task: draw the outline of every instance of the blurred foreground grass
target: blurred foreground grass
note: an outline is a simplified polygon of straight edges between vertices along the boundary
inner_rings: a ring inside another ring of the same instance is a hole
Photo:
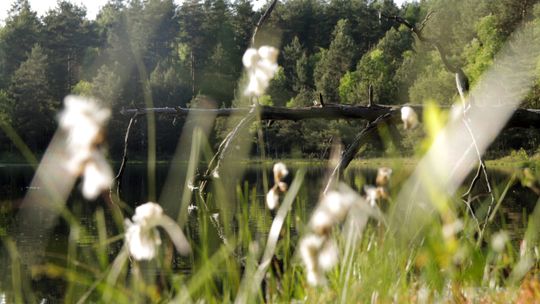
[[[406,241],[381,222],[370,220],[361,238],[350,253],[345,252],[349,242],[338,227],[333,232],[340,249],[340,263],[328,275],[328,286],[312,287],[306,282],[305,271],[298,255],[297,243],[306,230],[313,203],[308,201],[308,191],[304,183],[298,191],[279,237],[274,257],[261,285],[255,287],[255,298],[249,302],[343,302],[402,303],[461,302],[532,303],[540,299],[538,240],[540,217],[540,209],[537,204],[532,214],[524,214],[526,233],[515,233],[505,224],[503,215],[495,213],[480,243],[475,221],[459,198],[450,198],[456,222],[448,223],[440,216],[432,217],[417,239]],[[179,303],[199,302],[220,303],[234,302],[245,276],[259,263],[274,216],[264,206],[264,193],[246,183],[237,185],[232,194],[233,201],[224,203],[212,191],[203,202],[201,197],[194,195],[196,206],[209,206],[192,211],[188,217],[186,232],[191,240],[194,251],[190,257],[181,257],[175,253],[172,245],[166,239],[156,260],[144,262],[129,259],[122,247],[122,226],[116,228],[107,208],[95,207],[90,225],[81,221],[75,226],[68,226],[69,236],[66,240],[67,251],[43,253],[46,262],[28,267],[21,262],[21,253],[10,236],[4,236],[3,245],[9,255],[9,279],[1,289],[7,301],[21,303],[46,301],[122,303],[174,302]],[[508,180],[495,187],[496,200],[504,204],[505,188],[514,181]],[[488,202],[480,200],[474,207],[476,217],[483,218]],[[393,186],[397,190],[404,178],[398,169]],[[391,199],[380,207],[386,213],[391,207]],[[211,218],[217,219],[218,227],[211,223]],[[357,177],[357,183],[362,183],[366,178]]]

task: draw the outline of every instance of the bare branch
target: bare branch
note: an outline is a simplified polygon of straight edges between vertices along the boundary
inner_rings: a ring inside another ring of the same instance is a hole
[[[128,143],[132,125],[136,122],[136,119],[139,114],[140,113],[135,112],[131,118],[127,127],[126,132],[124,138],[124,145],[123,154],[120,167],[116,176],[115,175],[116,185],[116,193],[117,197],[120,197],[121,181],[125,168],[128,158]],[[110,190],[112,193],[112,188]]]
[[[421,32],[426,24],[429,20],[433,14],[434,13],[433,11],[429,11],[423,21],[422,21],[420,26],[418,30],[419,31]]]
[[[267,19],[268,19],[274,8],[277,2],[277,0],[273,0],[261,17],[257,23],[252,35],[251,42],[252,45],[255,45],[255,39],[257,34],[259,30]]]
[[[370,82],[368,89],[368,107],[371,107],[373,104],[373,87],[371,83]]]
[[[402,24],[409,28],[421,42],[427,43],[431,45],[438,51],[440,55],[444,65],[449,72],[454,73],[458,73],[459,70],[463,73],[460,68],[452,64],[448,61],[448,57],[447,53],[438,41],[425,37],[422,32],[425,26],[433,14],[434,13],[430,11],[421,23],[419,27],[411,23],[405,19],[399,16],[395,15],[388,15],[381,13],[380,15],[399,24]]]
[[[389,112],[380,116],[376,119],[368,123],[368,125],[357,135],[353,141],[342,155],[339,162],[332,172],[325,188],[324,193],[326,193],[331,187],[339,178],[339,177],[354,158],[361,146],[366,143],[367,140],[378,127],[384,123],[388,123],[397,118],[400,111],[393,110]]]
[[[239,131],[255,120],[256,116],[256,111],[257,107],[254,106],[242,120],[229,132],[225,138],[221,143],[218,149],[214,156],[211,160],[201,182],[199,189],[200,194],[204,193],[207,184],[210,177],[215,176],[219,176],[219,169],[222,161],[227,154],[232,141],[233,141]]]

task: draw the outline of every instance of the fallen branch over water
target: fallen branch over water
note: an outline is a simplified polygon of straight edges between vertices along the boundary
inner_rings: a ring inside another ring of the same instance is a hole
[[[375,105],[371,106],[330,104],[323,107],[318,106],[308,107],[293,108],[266,106],[260,106],[260,120],[288,120],[295,121],[309,119],[325,119],[329,120],[344,119],[358,119],[372,121],[383,115],[392,112],[394,116],[399,115],[399,111],[395,111],[403,105]],[[206,113],[211,112],[219,117],[240,116],[245,116],[251,109],[250,107],[238,108],[204,109],[176,107],[158,108],[123,109],[120,114],[132,116],[135,114],[140,115],[150,112],[171,117],[185,117],[191,112],[202,112]],[[518,108],[508,122],[505,128],[512,128],[516,127],[529,128],[536,128],[540,129],[540,109],[534,109]],[[410,105],[422,118],[423,105]]]

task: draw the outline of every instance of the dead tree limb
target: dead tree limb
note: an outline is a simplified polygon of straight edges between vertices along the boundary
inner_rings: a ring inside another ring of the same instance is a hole
[[[311,107],[289,108],[284,107],[262,106],[259,107],[260,115],[260,120],[285,120],[296,121],[308,119],[323,119],[327,120],[348,119],[356,119],[372,121],[385,114],[393,110],[398,109],[404,105],[374,105],[370,106],[328,104],[323,107],[317,106]],[[163,108],[125,109],[119,113],[131,116],[135,114],[142,115],[148,112],[153,112],[165,116],[177,118],[185,117],[191,112],[212,112],[218,117],[241,116],[246,116],[252,108],[233,108],[211,109],[194,109],[177,107],[175,108],[167,107]],[[519,108],[514,113],[505,127],[506,129],[513,128],[533,128],[540,129],[540,109],[533,109]],[[419,117],[422,117],[423,109],[423,105],[409,105],[418,113]],[[447,106],[440,106],[444,109],[451,109]]]
[[[219,176],[219,169],[222,161],[225,157],[230,148],[231,144],[240,130],[244,128],[255,120],[256,116],[256,111],[257,107],[253,106],[246,116],[242,118],[240,122],[229,132],[218,148],[218,149],[214,156],[211,160],[209,164],[199,188],[199,192],[203,193],[210,178]]]
[[[400,111],[394,110],[380,116],[374,120],[368,123],[368,125],[357,135],[353,141],[342,154],[340,159],[338,163],[332,172],[325,188],[324,193],[326,193],[339,178],[350,163],[354,158],[360,148],[366,143],[369,138],[378,127],[385,123],[390,123],[394,119],[398,119]]]
[[[258,21],[254,29],[251,40],[251,44],[254,45],[255,45],[255,39],[257,34],[259,30],[267,19],[269,18],[277,2],[277,0],[273,0]]]
[[[117,174],[114,179],[115,179],[116,183],[116,193],[117,197],[120,197],[121,184],[121,180],[123,175],[128,158],[128,144],[132,126],[136,121],[138,115],[139,115],[136,111],[131,118],[128,125],[126,129],[126,132],[124,138],[124,145],[123,154],[120,166]],[[112,187],[110,190],[111,194],[112,192]]]

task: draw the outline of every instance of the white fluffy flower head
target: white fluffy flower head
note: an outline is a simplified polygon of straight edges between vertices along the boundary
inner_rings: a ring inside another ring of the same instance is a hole
[[[159,223],[163,216],[163,210],[157,203],[149,202],[139,206],[135,209],[135,213],[132,218],[133,222],[126,220],[126,241],[130,254],[137,260],[150,260],[154,258],[157,252],[157,248],[161,243],[161,239],[159,233],[155,228]]]
[[[161,239],[159,233],[156,229],[149,229],[141,225],[133,224],[128,220],[126,220],[126,241],[130,254],[137,260],[150,260],[154,258],[156,254],[158,245],[161,245]]]
[[[280,196],[287,191],[288,187],[287,183],[283,182],[282,179],[289,173],[284,163],[280,162],[274,164],[273,168],[274,180],[274,185],[269,191],[266,196],[266,203],[269,209],[272,210],[276,209],[279,205]]]
[[[327,282],[324,273],[332,269],[337,264],[339,256],[339,251],[336,242],[326,236],[311,234],[304,237],[300,242],[300,253],[302,260],[306,266],[307,278],[308,283],[313,286],[323,285]]]
[[[101,107],[96,100],[79,96],[69,95],[64,100],[65,109],[59,114],[59,126],[65,136],[65,149],[66,157],[63,165],[68,173],[75,177],[83,175],[84,179],[82,187],[82,191],[85,198],[92,200],[96,198],[102,191],[109,188],[113,180],[112,171],[103,154],[98,145],[104,140],[104,127],[110,116],[110,110],[106,108]]]
[[[499,253],[503,252],[509,240],[508,232],[504,231],[499,231],[492,236],[491,241],[491,246],[493,250]]]
[[[270,210],[274,210],[279,204],[279,195],[278,190],[277,188],[273,188],[271,189],[270,189],[266,196],[266,200],[267,206]]]
[[[275,183],[281,182],[284,177],[288,175],[288,170],[285,164],[281,162],[277,162],[279,163],[274,164],[273,168],[273,172],[275,181]]]
[[[415,128],[418,124],[418,116],[417,114],[412,107],[408,106],[405,106],[401,108],[401,118],[404,124],[404,127],[406,130]]]
[[[68,140],[68,147],[75,149],[90,149],[90,147],[102,140],[103,127],[110,117],[110,110],[99,106],[96,100],[79,96],[69,95],[64,100],[64,104],[65,108],[60,115],[59,120],[59,124],[62,129],[67,132]]]
[[[453,237],[458,233],[463,230],[463,223],[461,220],[457,219],[451,223],[447,223],[443,225],[442,230],[443,236],[446,240]]]
[[[159,222],[163,215],[163,210],[161,206],[157,204],[152,202],[147,203],[139,206],[135,209],[135,213],[132,218],[134,223],[144,226],[156,226]]]
[[[161,239],[158,231],[155,227],[160,226],[165,229],[179,252],[185,254],[189,253],[191,249],[182,231],[175,222],[165,215],[160,205],[152,202],[149,202],[137,207],[131,221],[127,218],[125,222],[126,228],[125,238],[127,247],[131,256],[137,260],[150,260],[155,257],[158,247],[161,243]]]
[[[385,167],[380,167],[377,172],[376,183],[377,186],[388,186],[393,170],[391,168]]]
[[[84,168],[83,177],[84,175],[82,190],[84,197],[91,200],[97,198],[100,193],[105,189],[109,188],[112,182],[113,178],[113,174],[111,169],[104,156],[98,151],[93,151]]]
[[[364,187],[364,191],[366,194],[366,199],[372,207],[376,206],[377,205],[377,201],[379,198],[378,192],[376,187],[369,185],[365,185]]]
[[[269,46],[263,46],[258,49],[252,48],[247,49],[242,59],[243,64],[247,71],[249,80],[247,87],[244,93],[247,96],[255,96],[259,97],[263,95],[268,86],[270,81],[274,76],[278,68],[277,62],[278,52],[276,48]]]

